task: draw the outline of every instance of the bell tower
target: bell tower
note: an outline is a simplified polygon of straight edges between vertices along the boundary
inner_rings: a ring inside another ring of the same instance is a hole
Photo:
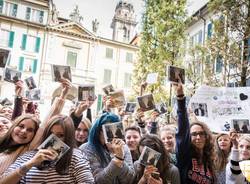
[[[128,1],[120,0],[116,6],[115,10],[115,14],[112,21],[111,27],[113,30],[113,34],[112,38],[113,40],[127,43],[132,39],[135,34],[135,28],[137,24],[136,19],[136,17],[134,13],[134,9],[132,4],[127,2]]]

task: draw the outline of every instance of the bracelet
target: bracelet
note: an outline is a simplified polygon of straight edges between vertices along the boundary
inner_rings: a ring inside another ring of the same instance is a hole
[[[114,157],[121,161],[124,161],[124,158],[119,157],[116,155],[114,155]]]

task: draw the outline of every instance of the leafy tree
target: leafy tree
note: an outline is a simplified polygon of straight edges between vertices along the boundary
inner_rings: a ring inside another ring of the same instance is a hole
[[[146,92],[154,92],[157,101],[162,100],[166,101],[169,96],[167,92],[170,90],[165,87],[166,67],[168,65],[180,65],[182,62],[180,58],[181,52],[181,48],[183,44],[185,25],[186,14],[185,10],[186,4],[186,0],[178,0],[174,1],[170,0],[145,0],[145,11],[143,17],[143,29],[141,33],[141,40],[139,56],[139,60],[136,64],[133,77],[133,82],[134,90],[138,96],[139,92],[139,87],[142,82],[144,82],[148,73],[158,72],[159,75],[157,83],[148,87]]]
[[[209,4],[210,12],[214,12],[215,15],[220,18],[213,20],[214,26],[214,30],[213,37],[208,41],[207,48],[211,55],[211,62],[220,59],[222,63],[223,68],[222,72],[223,76],[223,80],[219,81],[224,85],[232,78],[240,84],[240,86],[246,86],[246,79],[249,74],[248,69],[249,71],[249,44],[248,42],[250,34],[250,0],[212,0]],[[214,78],[216,82],[216,79],[218,82],[218,78]]]

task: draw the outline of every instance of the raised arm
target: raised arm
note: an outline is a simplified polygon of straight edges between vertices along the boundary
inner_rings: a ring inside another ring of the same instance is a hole
[[[67,96],[69,90],[72,86],[71,82],[69,80],[65,79],[61,79],[62,90],[60,96],[54,100],[54,101],[48,114],[43,122],[44,126],[46,126],[47,121],[52,117],[58,114],[60,114],[64,106],[64,103]]]
[[[244,183],[245,178],[243,175],[239,165],[240,160],[239,156],[238,141],[238,137],[239,137],[235,130],[231,130],[230,135],[231,141],[233,144],[232,150],[231,151],[230,160],[227,165],[226,170],[226,182],[231,183]]]
[[[14,107],[11,119],[13,120],[20,116],[21,114],[22,116],[23,108],[23,101],[22,97],[23,87],[23,81],[20,80],[16,82],[15,85],[15,92]]]
[[[88,104],[85,101],[81,101],[76,108],[70,115],[71,119],[72,118],[74,125],[74,126],[76,130],[81,121],[83,116],[83,112],[88,108]]]
[[[55,99],[47,116],[43,122],[41,124],[39,128],[36,133],[36,134],[31,143],[29,147],[29,150],[32,150],[36,148],[41,142],[41,138],[43,134],[44,130],[47,126],[50,118],[58,114],[62,111],[65,101],[65,99],[69,90],[71,87],[71,83],[66,79],[62,79],[62,84],[63,88],[60,97],[59,97]]]
[[[191,158],[190,153],[188,150],[190,150],[190,132],[188,116],[186,106],[186,100],[184,96],[183,85],[180,83],[179,82],[177,86],[175,86],[177,101],[178,130],[176,136],[176,152],[177,162],[177,166],[179,169],[181,174],[183,173],[181,172],[184,165],[186,165],[190,158]]]

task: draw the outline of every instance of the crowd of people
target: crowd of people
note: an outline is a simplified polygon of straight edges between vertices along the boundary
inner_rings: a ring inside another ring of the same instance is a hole
[[[250,160],[250,136],[246,134],[240,135],[233,129],[227,133],[216,134],[211,132],[206,124],[197,120],[194,113],[187,110],[183,86],[180,82],[174,86],[177,100],[177,124],[158,123],[157,117],[161,114],[155,109],[146,114],[142,109],[137,108],[134,113],[125,112],[124,108],[113,109],[113,100],[107,94],[103,99],[103,109],[95,119],[91,116],[91,107],[94,101],[81,101],[65,115],[61,114],[69,89],[73,86],[68,79],[60,79],[62,90],[60,96],[54,99],[45,119],[40,121],[38,105],[25,99],[22,95],[23,88],[23,82],[20,80],[15,83],[15,97],[13,107],[3,105],[0,110],[0,184],[31,183],[51,183],[122,184],[243,184],[249,183],[238,165],[241,160]],[[59,154],[54,149],[40,149],[39,147],[52,133],[68,146],[69,150],[56,162],[47,162],[55,160]],[[103,124],[123,122],[125,139],[115,137],[108,141],[105,140]],[[156,162],[156,157],[152,157],[153,161],[143,165],[140,159],[143,151],[147,147],[161,155]]]

